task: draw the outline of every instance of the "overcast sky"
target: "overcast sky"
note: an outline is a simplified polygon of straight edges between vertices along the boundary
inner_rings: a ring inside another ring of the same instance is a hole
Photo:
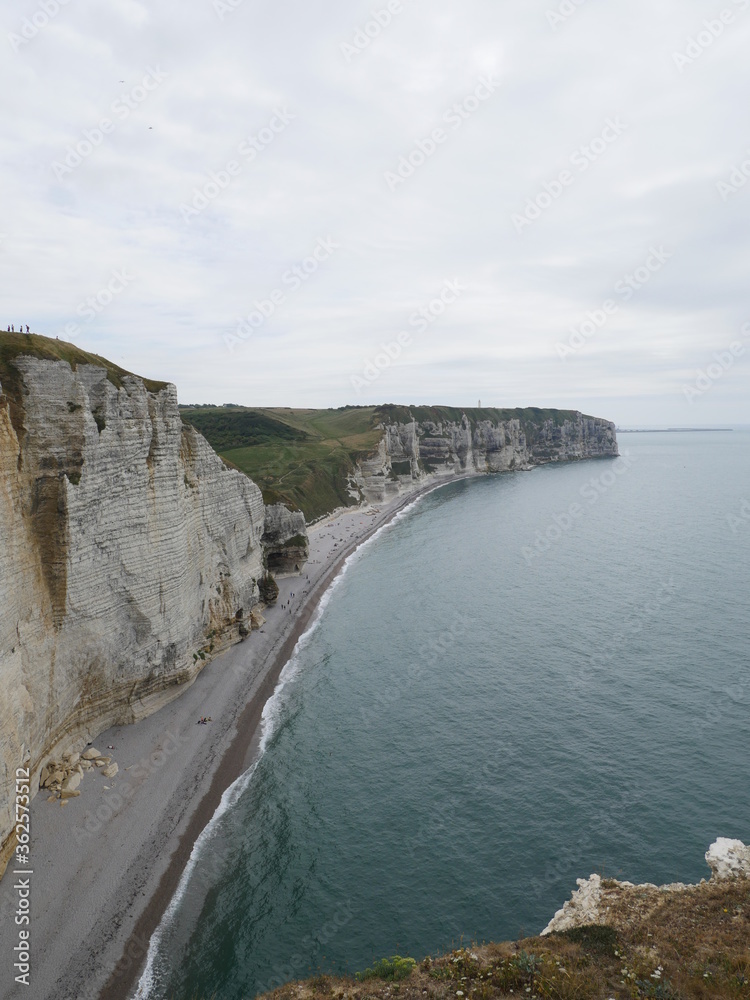
[[[0,262],[5,324],[67,339],[144,375],[176,382],[181,402],[322,406],[377,402],[562,406],[610,417],[622,425],[750,423],[750,247],[750,131],[750,0],[609,0],[425,0],[291,3],[278,0],[11,0],[0,13],[6,48],[0,66],[4,99]]]

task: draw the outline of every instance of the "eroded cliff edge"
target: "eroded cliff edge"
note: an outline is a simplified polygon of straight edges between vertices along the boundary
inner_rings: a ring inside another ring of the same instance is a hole
[[[382,437],[373,455],[359,459],[351,484],[366,501],[380,502],[429,484],[430,480],[526,469],[546,463],[615,457],[619,454],[614,423],[574,411],[546,411],[530,408],[515,412],[486,410],[464,411],[443,407],[419,407],[412,410],[402,407],[380,407]]]
[[[592,925],[622,928],[636,920],[642,920],[660,907],[669,896],[685,894],[686,898],[700,886],[680,883],[658,886],[649,883],[641,884],[602,878],[599,874],[592,874],[589,879],[577,879],[578,888],[542,931],[542,936]],[[711,871],[711,880],[714,884],[731,879],[750,880],[750,849],[742,841],[719,837],[709,848],[704,856]]]
[[[395,956],[381,959],[355,977],[318,975],[303,982],[267,983],[265,996],[277,1000],[323,1000],[338,996],[353,1000],[424,1000],[452,1000],[464,997],[477,1000],[506,1000],[510,997],[546,998],[550,1000],[657,1000],[728,1000],[750,995],[748,942],[750,938],[750,849],[740,841],[719,837],[705,855],[712,877],[695,885],[639,885],[600,878],[578,879],[580,889],[539,936],[487,944],[463,944],[446,954],[416,962],[414,958]]]
[[[131,722],[158,709],[191,682],[209,658],[248,633],[268,560],[263,535],[270,535],[269,553],[293,553],[292,571],[306,559],[305,519],[282,508],[265,509],[259,487],[242,473],[228,469],[199,433],[181,422],[174,385],[148,386],[140,378],[95,365],[19,355],[4,365],[0,403],[0,873],[12,849],[12,791],[17,767],[30,767],[33,791],[43,763],[58,751],[80,746],[111,725]]]

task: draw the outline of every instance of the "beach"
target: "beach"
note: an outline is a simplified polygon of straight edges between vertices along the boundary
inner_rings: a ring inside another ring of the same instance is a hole
[[[251,766],[258,753],[262,713],[295,646],[313,618],[320,601],[353,551],[419,496],[444,483],[434,481],[423,489],[383,504],[342,509],[309,528],[310,557],[301,575],[279,580],[279,601],[263,611],[267,623],[208,664],[190,687],[156,713],[133,725],[113,728],[99,735],[93,746],[119,764],[119,774],[107,780],[99,771],[88,771],[80,788],[82,794],[62,805],[39,792],[31,807],[31,990],[14,982],[10,956],[18,935],[13,919],[16,896],[12,863],[0,885],[0,930],[4,959],[0,998],[31,995],[37,1000],[123,1000],[132,997],[147,955],[149,942],[175,892],[195,844],[216,811],[227,788]],[[207,725],[198,724],[202,717],[212,718]]]

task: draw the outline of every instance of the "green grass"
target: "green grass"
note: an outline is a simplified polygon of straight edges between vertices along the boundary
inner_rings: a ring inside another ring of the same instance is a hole
[[[442,406],[404,406],[388,404],[378,407],[345,407],[325,410],[284,408],[204,407],[181,407],[183,420],[194,425],[229,464],[250,476],[261,488],[266,504],[281,502],[294,509],[303,511],[309,523],[338,507],[351,505],[358,500],[350,496],[347,485],[359,459],[373,453],[382,435],[377,425],[403,423],[416,419],[420,423],[460,422],[464,412],[472,425],[482,420],[497,422],[518,419],[529,443],[533,448],[543,422],[550,420],[557,426],[576,417],[575,411],[529,408],[524,409],[462,408]],[[409,475],[410,468],[408,461],[393,464],[394,475]],[[423,463],[424,471],[432,471],[428,463]]]
[[[724,1000],[750,1000],[750,879],[703,883],[684,892],[643,893],[640,886],[613,899],[607,918],[610,926],[590,925],[551,935],[494,944],[474,944],[434,958],[427,957],[416,966],[411,959],[386,958],[354,977],[330,975],[288,984],[267,995],[274,1000],[508,1000]]]
[[[495,422],[518,419],[532,449],[543,421],[551,420],[557,426],[576,415],[571,411],[531,408],[521,409],[467,408],[440,406],[404,406],[389,404],[378,407],[344,407],[337,409],[254,408],[239,407],[180,407],[183,422],[192,424],[228,463],[251,477],[260,487],[266,504],[281,502],[294,509],[303,511],[309,523],[339,507],[355,504],[360,498],[349,493],[349,481],[359,459],[374,453],[382,434],[377,425],[415,421],[422,423],[460,422],[465,413],[472,425],[483,419]],[[74,368],[83,363],[104,368],[111,383],[119,388],[130,373],[102,357],[85,351],[70,343],[36,335],[0,332],[0,381],[3,393],[16,405],[22,405],[22,379],[14,363],[19,354],[45,359],[66,361]],[[167,383],[141,379],[149,392],[159,392]],[[409,462],[394,463],[394,477],[410,473]],[[104,419],[94,414],[100,433],[104,428]],[[422,468],[431,471],[426,461]]]
[[[374,963],[373,967],[368,968],[361,972],[356,973],[356,980],[363,981],[374,979],[379,979],[392,982],[407,979],[416,967],[416,960],[409,957],[404,958],[398,955],[382,959]]]
[[[359,458],[372,452],[380,439],[375,407],[323,410],[276,408],[254,409],[217,407],[213,408],[181,408],[183,420],[194,425],[228,463],[250,476],[260,487],[266,504],[281,502],[294,509],[303,511],[308,522],[318,518],[338,507],[351,505],[359,500],[349,495],[347,484]]]
[[[32,334],[0,332],[0,381],[3,393],[13,399],[16,403],[21,403],[21,379],[20,374],[14,364],[15,359],[22,355],[29,355],[37,358],[54,361],[67,361],[74,370],[80,364],[96,365],[106,370],[109,381],[118,388],[122,386],[124,377],[134,374],[95,354],[83,350],[68,342]],[[141,379],[149,392],[158,392],[168,384],[135,376]]]
[[[183,421],[192,425],[211,442],[213,447],[219,451],[251,447],[281,441],[302,441],[308,438],[307,433],[286,423],[268,416],[260,411],[234,408],[230,409],[221,408],[181,410]]]

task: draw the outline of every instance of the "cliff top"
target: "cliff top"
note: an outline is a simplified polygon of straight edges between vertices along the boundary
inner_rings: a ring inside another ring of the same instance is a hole
[[[348,486],[358,460],[373,454],[382,436],[381,425],[404,423],[460,423],[465,413],[473,427],[482,420],[496,423],[518,420],[531,441],[548,421],[557,426],[578,420],[578,411],[535,408],[465,408],[445,406],[409,406],[386,404],[378,406],[345,406],[337,409],[253,408],[239,406],[181,406],[183,421],[195,426],[228,463],[249,475],[260,487],[267,505],[279,502],[304,512],[308,522],[354,501]]]
[[[482,421],[503,422],[518,420],[527,423],[542,424],[550,420],[557,425],[577,419],[579,411],[532,407],[518,408],[471,407],[465,408],[445,406],[410,406],[386,404],[375,408],[378,418],[387,423],[404,423],[413,419],[420,423],[460,422],[464,414],[472,424]],[[586,419],[597,419],[583,414]]]
[[[396,956],[376,962],[354,978],[319,975],[301,983],[290,983],[267,995],[267,1000],[457,1000],[510,1000],[510,996],[554,1000],[637,1000],[654,997],[663,1000],[725,1000],[750,997],[750,878],[737,878],[687,887],[685,892],[664,892],[653,899],[633,898],[608,913],[607,924],[584,925],[543,937],[520,938],[516,941],[459,948],[435,959],[426,958],[421,964]]]
[[[157,392],[166,387],[167,383],[147,379],[123,369],[99,355],[87,352],[71,343],[34,334],[10,333],[0,331],[0,383],[4,393],[19,401],[19,374],[13,363],[18,356],[28,356],[51,361],[65,361],[74,369],[79,365],[87,364],[106,369],[108,379],[118,388],[122,386],[124,377],[129,376],[140,378],[149,392]]]
[[[308,521],[353,502],[348,490],[349,476],[358,457],[373,452],[380,438],[374,407],[347,407],[339,409],[261,408],[200,406],[180,408],[183,421],[193,425],[228,463],[250,476],[261,489],[266,504],[282,503],[289,507],[303,511]]]

